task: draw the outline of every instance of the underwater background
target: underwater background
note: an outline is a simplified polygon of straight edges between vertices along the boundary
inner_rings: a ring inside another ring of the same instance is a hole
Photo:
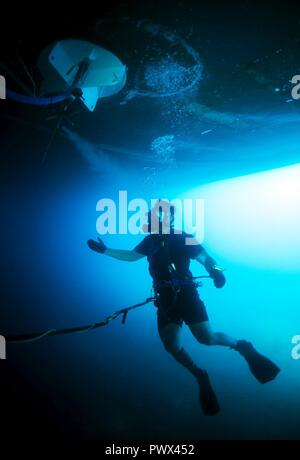
[[[187,328],[183,326],[183,344],[197,363],[208,371],[221,405],[221,413],[215,417],[204,417],[199,406],[197,382],[163,349],[156,327],[156,308],[151,304],[130,312],[125,325],[118,319],[95,331],[56,337],[25,344],[7,344],[7,360],[0,363],[4,386],[0,394],[6,404],[6,430],[17,435],[73,439],[141,440],[234,439],[300,439],[300,360],[292,358],[292,337],[299,335],[300,213],[299,101],[291,100],[289,79],[299,71],[300,28],[291,2],[264,2],[259,6],[251,2],[173,2],[166,1],[161,8],[137,2],[122,2],[122,12],[98,13],[111,33],[102,45],[113,50],[128,65],[128,83],[120,94],[99,102],[96,113],[74,113],[75,125],[66,124],[47,149],[53,126],[46,120],[52,109],[20,107],[15,103],[1,100],[1,335],[9,335],[93,323],[120,309],[142,301],[151,295],[151,281],[145,259],[132,263],[120,262],[90,251],[85,240],[96,237],[97,201],[103,198],[118,200],[119,190],[127,190],[128,199],[197,198],[205,200],[203,245],[225,271],[227,283],[223,290],[215,289],[211,280],[204,280],[199,292],[206,305],[213,329],[253,342],[256,348],[278,364],[282,370],[277,379],[263,386],[255,380],[243,359],[232,350],[198,344]],[[77,16],[68,28],[57,22],[58,35],[84,35],[90,40],[97,35],[90,14],[80,20]],[[105,235],[102,240],[110,247],[128,249],[135,247],[144,236],[140,235]],[[28,49],[29,37],[23,37],[16,23],[14,35],[23,38],[21,48]],[[193,275],[207,274],[199,264],[192,262]],[[126,12],[133,18],[129,26],[120,23]],[[145,28],[137,21],[148,18]],[[55,36],[44,35],[45,43]]]

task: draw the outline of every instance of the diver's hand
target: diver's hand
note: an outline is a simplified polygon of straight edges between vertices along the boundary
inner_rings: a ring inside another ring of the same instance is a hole
[[[215,287],[217,288],[221,288],[225,285],[226,281],[225,277],[221,268],[214,266],[211,269],[209,275],[210,273],[211,278],[213,278]]]
[[[98,236],[98,241],[91,239],[88,240],[87,243],[90,249],[96,252],[103,254],[106,250],[107,248],[101,239]]]

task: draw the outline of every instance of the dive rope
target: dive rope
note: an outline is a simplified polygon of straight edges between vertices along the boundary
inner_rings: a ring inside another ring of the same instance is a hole
[[[42,332],[36,333],[32,333],[10,336],[5,336],[6,342],[9,343],[27,343],[36,341],[46,337],[68,334],[73,333],[85,333],[98,328],[108,325],[111,321],[116,319],[118,316],[122,315],[122,324],[125,324],[128,312],[132,310],[145,305],[149,303],[154,301],[154,297],[148,297],[145,301],[126,308],[120,310],[115,312],[99,322],[84,326],[73,327],[61,329],[50,329]]]
[[[117,311],[113,313],[101,321],[88,325],[84,326],[80,326],[61,329],[48,329],[48,330],[36,333],[27,333],[18,335],[4,336],[7,343],[31,343],[47,337],[54,336],[63,335],[73,333],[85,333],[90,331],[107,325],[118,317],[122,315],[122,324],[125,324],[127,318],[128,312],[137,308],[144,306],[149,303],[153,302],[155,300],[155,296],[153,297],[148,297],[145,301]],[[200,276],[196,277],[193,277],[193,279],[206,278],[210,278],[210,276]]]

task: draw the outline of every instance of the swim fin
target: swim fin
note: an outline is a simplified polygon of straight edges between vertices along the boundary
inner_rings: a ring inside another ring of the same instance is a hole
[[[272,380],[277,376],[280,371],[279,367],[272,361],[255,350],[253,346],[250,342],[243,340],[239,340],[234,348],[237,351],[244,357],[252,373],[260,383],[264,384]]]
[[[201,369],[198,369],[196,375],[197,380],[199,385],[199,399],[201,407],[205,416],[214,416],[220,411],[220,407],[215,393],[210,382],[209,377],[207,372]]]

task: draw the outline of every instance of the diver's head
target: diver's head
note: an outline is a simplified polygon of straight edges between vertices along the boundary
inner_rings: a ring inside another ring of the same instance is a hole
[[[159,234],[170,234],[174,232],[174,222],[175,206],[169,202],[165,200],[158,200],[155,204],[153,208],[146,214],[147,220],[147,224],[143,225],[143,229],[146,233]]]

